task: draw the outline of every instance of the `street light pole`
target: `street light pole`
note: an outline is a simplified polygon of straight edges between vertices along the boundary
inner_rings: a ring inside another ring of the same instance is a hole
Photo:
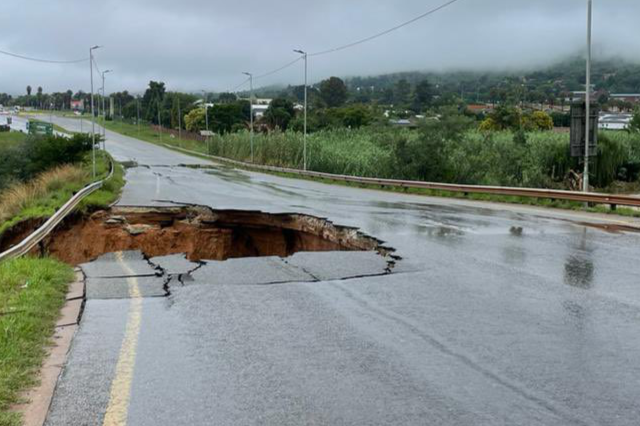
[[[304,51],[300,50],[294,50],[294,52],[302,54],[304,59],[304,111],[303,150],[303,168],[306,172],[307,168],[307,125],[308,103],[308,53]]]
[[[106,70],[102,72],[102,97],[103,121],[102,125],[103,143],[103,150],[107,151],[106,150],[106,132],[105,128],[106,122],[106,116],[105,99],[106,95],[105,86],[105,74],[112,72],[114,71],[112,70]]]
[[[136,96],[137,106],[137,125],[138,137],[140,137],[140,103],[139,96],[140,95]]]
[[[203,93],[203,104],[205,108],[205,123],[207,134],[206,138],[207,142],[207,154],[211,154],[210,145],[209,125],[208,114],[208,110],[207,93],[205,90],[201,90]]]
[[[253,74],[248,72],[244,72],[243,74],[249,76],[250,84],[250,140],[251,160],[252,164],[254,161],[254,136],[253,113]]]
[[[90,70],[91,92],[91,103],[92,125],[92,175],[95,180],[96,177],[96,164],[95,141],[95,124],[94,101],[94,95],[93,72],[93,51],[101,47],[96,45],[90,48]]]
[[[181,113],[181,104],[179,96],[178,95],[177,101],[178,99],[178,132],[179,138],[178,136],[179,141],[179,145],[182,145],[181,140],[181,129],[182,125],[181,120],[182,120]]]
[[[591,102],[591,56],[592,50],[591,46],[592,42],[592,0],[587,0],[587,54],[586,77],[586,88],[585,97],[586,105],[585,112],[586,116],[585,125],[585,156],[584,165],[583,188],[583,192],[589,192],[589,158],[590,154],[589,149],[590,136]]]

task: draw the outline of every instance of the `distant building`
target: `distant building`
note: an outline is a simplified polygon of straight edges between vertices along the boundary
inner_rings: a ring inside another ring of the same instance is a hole
[[[634,104],[640,104],[640,94],[612,94],[608,97],[612,100],[617,100]]]
[[[80,99],[82,100],[71,100],[70,102],[71,110],[76,111],[84,111],[84,100]]]
[[[633,117],[631,114],[605,114],[600,116],[598,123],[598,128],[602,130],[626,130],[629,126]]]
[[[409,128],[417,128],[417,124],[408,119],[390,119],[389,122],[391,126]]]
[[[254,98],[253,103],[252,109],[253,111],[254,117],[259,118],[263,117],[265,113],[272,101],[272,99],[266,98]],[[247,98],[242,100],[250,101]]]
[[[468,104],[467,107],[468,111],[478,114],[483,113],[487,113],[493,111],[493,107],[491,105],[481,104]]]

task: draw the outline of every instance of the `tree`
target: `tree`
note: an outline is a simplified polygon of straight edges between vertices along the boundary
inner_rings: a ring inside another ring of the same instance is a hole
[[[272,129],[278,128],[285,132],[292,118],[294,117],[295,113],[294,107],[292,102],[283,98],[277,98],[272,101],[269,106],[264,115],[265,120]]]
[[[37,89],[36,102],[37,100],[37,106],[42,109],[43,97],[43,88],[39,86]]]
[[[409,101],[409,97],[411,93],[411,86],[409,82],[405,79],[400,79],[396,84],[394,88],[394,103],[401,105],[406,105]]]
[[[553,118],[547,113],[543,111],[535,111],[529,115],[525,115],[523,118],[523,124],[526,130],[537,131],[552,130],[554,126]]]
[[[328,107],[338,107],[344,105],[348,97],[347,88],[343,80],[337,77],[330,77],[329,79],[325,80],[320,83],[320,95]]]
[[[187,114],[184,117],[185,128],[191,132],[198,132],[205,128],[205,112],[204,108],[198,108],[192,110]]]
[[[210,130],[221,134],[235,132],[239,127],[244,127],[250,116],[250,105],[248,101],[237,101],[230,104],[221,104],[208,108]]]
[[[503,105],[499,105],[480,125],[480,130],[486,131],[513,130],[519,130],[522,124],[522,115],[519,109],[515,107]]]
[[[418,83],[415,89],[413,99],[413,109],[417,112],[421,111],[429,106],[430,106],[433,96],[433,90],[431,85],[428,80],[425,79]]]
[[[223,104],[227,104],[232,103],[237,101],[237,97],[234,93],[230,93],[228,92],[226,93],[220,93],[218,97],[218,102]]]
[[[12,98],[12,96],[8,94],[4,93],[0,93],[0,105],[6,106],[7,105],[11,102]]]
[[[369,124],[373,119],[370,109],[363,105],[349,105],[338,110],[336,115],[338,116],[343,126],[350,128],[358,128]]]
[[[163,101],[166,90],[164,82],[160,82],[150,81],[147,89],[142,99],[142,104],[141,106],[146,120],[158,124],[158,108]]]
[[[31,96],[32,90],[32,88],[29,84],[26,88],[27,96]]]

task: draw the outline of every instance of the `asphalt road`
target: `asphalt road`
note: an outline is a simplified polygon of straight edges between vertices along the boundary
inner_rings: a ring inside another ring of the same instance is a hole
[[[138,252],[110,255],[87,266],[89,293],[84,315],[49,414],[48,425],[128,424],[133,425],[399,425],[639,425],[640,413],[640,233],[610,233],[580,223],[615,223],[621,218],[405,195],[321,184],[217,167],[207,170],[182,166],[204,161],[108,132],[107,148],[119,160],[136,161],[140,166],[127,170],[127,183],[120,205],[174,205],[178,203],[206,204],[214,208],[304,213],[327,218],[340,225],[353,226],[393,247],[402,258],[391,274],[310,283],[294,273],[281,284],[260,285],[261,278],[273,272],[271,262],[248,259],[234,260],[237,268],[213,264],[203,267],[175,257],[145,261]],[[345,257],[325,261],[312,257],[307,260],[332,277],[333,270],[362,262]],[[172,273],[191,274],[188,281],[171,279]],[[76,121],[56,119],[59,124],[75,129]],[[171,294],[165,298],[158,288],[167,284]],[[245,278],[234,280],[240,270]]]

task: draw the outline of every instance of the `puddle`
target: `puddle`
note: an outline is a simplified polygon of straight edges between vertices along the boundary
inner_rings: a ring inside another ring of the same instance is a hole
[[[375,251],[384,256],[392,255],[393,249],[383,246],[379,240],[364,234],[353,228],[338,226],[325,219],[302,214],[270,214],[266,213],[228,210],[214,210],[206,207],[189,206],[164,208],[118,208],[94,213],[89,216],[77,215],[69,217],[32,252],[36,254],[45,254],[73,265],[91,262],[103,254],[123,251],[140,250],[147,258],[185,253],[187,259],[194,262],[202,260],[224,260],[234,258],[276,256],[284,258],[299,252],[362,251]],[[5,250],[35,230],[39,224],[35,222],[23,222],[5,233],[0,241],[0,250]]]

